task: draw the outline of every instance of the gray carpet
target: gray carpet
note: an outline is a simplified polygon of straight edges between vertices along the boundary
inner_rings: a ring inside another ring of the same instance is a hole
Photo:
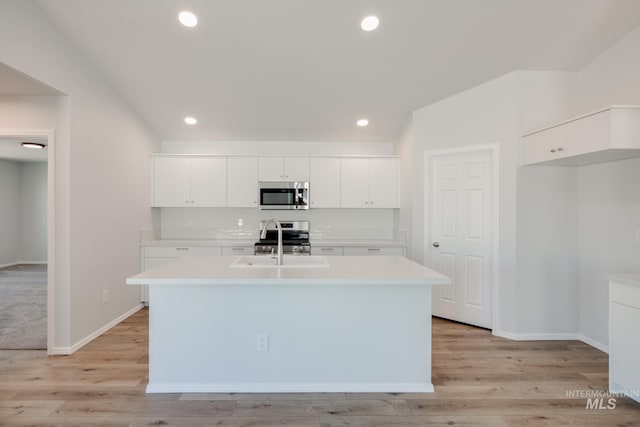
[[[46,349],[47,322],[46,318],[47,308],[47,266],[42,264],[34,265],[21,264],[0,269],[0,349]]]

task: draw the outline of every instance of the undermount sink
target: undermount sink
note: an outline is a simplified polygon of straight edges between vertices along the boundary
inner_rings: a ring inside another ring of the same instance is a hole
[[[270,256],[257,256],[240,256],[229,266],[233,268],[241,267],[246,268],[307,268],[328,267],[329,265],[325,256],[306,256],[284,255],[283,260],[283,265],[277,265],[277,258],[273,258]]]

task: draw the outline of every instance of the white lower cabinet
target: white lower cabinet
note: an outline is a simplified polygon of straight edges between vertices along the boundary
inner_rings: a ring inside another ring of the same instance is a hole
[[[344,255],[344,248],[340,246],[330,247],[316,247],[312,246],[311,251],[311,255],[330,256],[340,256]]]
[[[238,246],[222,247],[222,256],[245,255],[254,255],[254,245],[250,246]]]
[[[383,256],[392,256],[396,255],[400,256],[404,256],[404,248],[400,247],[378,247],[371,246],[367,247],[344,247],[344,256],[365,256],[369,255],[376,256],[376,255]]]
[[[609,369],[609,392],[626,394],[633,399],[640,402],[640,371],[638,367],[638,356],[640,352],[640,331],[638,327],[640,323],[640,275],[634,280],[621,279],[611,279],[610,284]]]

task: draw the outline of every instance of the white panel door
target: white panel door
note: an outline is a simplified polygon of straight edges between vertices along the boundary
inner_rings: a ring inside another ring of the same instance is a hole
[[[364,208],[368,207],[369,199],[369,171],[368,173],[369,161],[367,158],[341,158],[341,208]]]
[[[371,158],[369,161],[369,202],[368,207],[375,208],[398,208],[398,187],[398,160],[395,158]]]
[[[489,150],[431,157],[430,178],[431,182],[430,225],[430,238],[425,253],[430,253],[430,267],[450,277],[452,281],[451,285],[433,287],[433,311],[434,315],[487,328],[491,328],[493,315],[492,298],[493,275],[492,268],[492,214],[493,198],[491,154]]]
[[[309,157],[305,156],[294,156],[290,157],[284,157],[284,181],[298,181],[305,182],[309,181],[310,177],[310,168]]]
[[[341,166],[341,159],[338,157],[311,157],[310,162],[310,208],[340,208]]]
[[[271,156],[267,157],[259,157],[259,181],[284,181],[284,161],[283,157],[277,156]]]
[[[258,193],[258,158],[253,156],[243,157],[229,156],[227,162],[227,207],[257,207]]]
[[[153,158],[153,195],[152,206],[159,207],[186,207],[190,206],[190,157],[170,157],[158,156]]]
[[[227,177],[227,158],[223,156],[219,157],[195,157],[191,158],[191,206],[196,207],[226,207]]]

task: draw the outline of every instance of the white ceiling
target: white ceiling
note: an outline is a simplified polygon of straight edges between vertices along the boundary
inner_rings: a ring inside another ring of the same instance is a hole
[[[517,69],[539,70],[579,70],[640,23],[640,0],[180,0],[37,0],[43,9],[128,100],[161,139],[332,141],[393,141],[412,111]],[[191,30],[181,26],[176,19],[180,10],[190,10],[199,16],[199,25]],[[380,16],[380,29],[366,34],[359,27],[360,20],[371,13]],[[188,127],[181,121],[187,114],[199,118],[198,126]],[[367,128],[357,128],[354,121],[365,116],[371,121]]]
[[[0,62],[0,95],[5,96],[52,96],[61,95],[61,93],[55,89],[50,87],[43,83]]]

